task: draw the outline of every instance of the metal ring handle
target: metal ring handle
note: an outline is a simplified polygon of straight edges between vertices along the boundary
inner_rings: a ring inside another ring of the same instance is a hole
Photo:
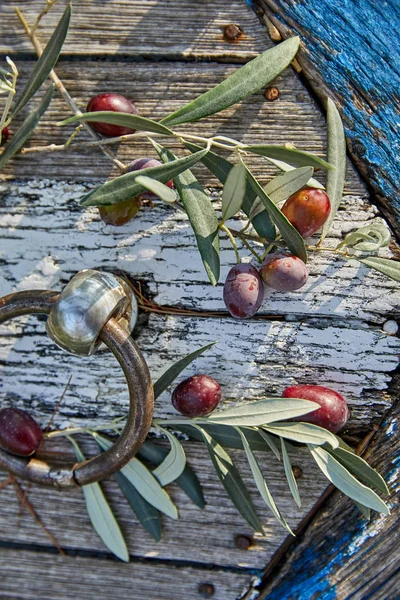
[[[21,458],[8,453],[0,448],[0,465],[16,475],[39,484],[64,488],[96,482],[116,472],[132,458],[144,441],[152,422],[154,395],[149,370],[144,358],[124,326],[119,324],[116,319],[112,318],[102,328],[99,337],[116,357],[124,372],[128,384],[130,407],[125,427],[119,438],[110,449],[85,462],[69,465],[64,468],[56,468],[44,461],[33,458]],[[14,317],[36,313],[49,314],[60,294],[54,291],[42,290],[15,292],[0,299],[0,324]]]

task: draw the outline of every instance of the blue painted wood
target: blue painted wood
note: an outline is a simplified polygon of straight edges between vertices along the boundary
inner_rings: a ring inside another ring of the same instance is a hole
[[[400,141],[399,137],[400,125],[400,0],[342,0],[338,2],[330,0],[256,0],[253,4],[265,12],[285,37],[295,34],[300,35],[303,43],[299,58],[306,75],[317,94],[324,96],[328,92],[340,105],[350,152],[365,178],[371,185],[390,220],[400,232]]]

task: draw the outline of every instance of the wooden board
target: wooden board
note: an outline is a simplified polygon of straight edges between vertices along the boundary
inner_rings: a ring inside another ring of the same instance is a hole
[[[398,33],[400,18],[399,8],[397,2],[377,3],[372,0],[366,0],[333,6],[329,0],[313,0],[306,2],[287,2],[283,0],[256,0],[254,4],[264,11],[282,33],[283,37],[299,34],[304,44],[298,58],[308,82],[324,105],[327,94],[340,104],[345,124],[349,152],[374,192],[387,217],[398,231],[400,220],[400,206],[397,196],[400,183],[399,155],[399,112],[398,93],[400,82],[400,64],[399,59],[400,39]],[[387,37],[389,30],[394,33]]]

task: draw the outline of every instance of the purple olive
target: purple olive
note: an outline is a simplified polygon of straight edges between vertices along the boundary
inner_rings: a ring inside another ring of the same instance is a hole
[[[8,452],[20,456],[30,456],[36,451],[42,439],[42,431],[37,423],[26,411],[16,408],[4,408],[0,410],[0,447]]]
[[[133,114],[137,114],[138,113],[137,109],[133,103],[122,95],[114,93],[102,93],[92,98],[87,105],[87,112],[112,111]],[[118,137],[124,135],[135,133],[135,130],[127,127],[99,122],[89,122],[90,126],[96,131],[106,137]]]
[[[260,270],[260,274],[264,282],[274,289],[282,291],[293,291],[302,287],[306,282],[308,278],[308,272],[305,263],[299,258],[291,254],[282,252],[277,252],[267,256],[262,265]]]
[[[252,317],[258,310],[263,302],[264,294],[264,286],[258,271],[253,265],[240,263],[234,266],[229,272],[224,285],[223,296],[224,302],[228,310],[233,317],[243,319]]]
[[[199,374],[188,378],[180,383],[175,389],[172,395],[172,403],[175,409],[185,416],[192,417],[197,417],[204,416],[212,412],[217,406],[221,398],[221,393],[219,384],[211,377],[207,375],[203,375]]]
[[[4,145],[7,141],[9,136],[9,131],[8,127],[4,127],[2,130],[2,134],[0,146]]]
[[[345,424],[349,417],[349,412],[347,403],[341,394],[325,386],[300,384],[291,386],[285,389],[283,393],[283,398],[296,398],[309,400],[319,404],[321,408],[302,416],[298,417],[292,420],[306,422],[320,426],[334,433],[338,432]]]

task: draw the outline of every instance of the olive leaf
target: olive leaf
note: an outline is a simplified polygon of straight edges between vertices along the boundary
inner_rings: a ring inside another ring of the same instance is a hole
[[[297,168],[283,161],[274,159],[273,158],[264,156],[264,157],[269,163],[273,164],[277,167],[284,172],[288,172],[296,169]],[[324,186],[318,181],[314,178],[310,178],[307,183],[307,187],[312,187],[324,190]]]
[[[203,421],[220,424],[243,426],[259,426],[281,420],[283,417],[287,419],[307,414],[316,410],[319,406],[317,403],[306,400],[289,398],[266,398],[222,411],[214,413]]]
[[[177,508],[172,502],[169,496],[154,476],[140,460],[134,456],[120,471],[143,497],[153,506],[168,516],[174,519],[178,518]],[[91,432],[91,434],[102,448],[107,450],[112,446],[112,442],[105,437],[95,432]]]
[[[51,85],[46,92],[37,108],[29,114],[22,124],[13,136],[10,142],[6,145],[5,149],[0,156],[0,168],[4,167],[14,154],[16,154],[24,144],[26,140],[30,137],[44,113],[45,113],[50,103],[53,96],[54,87]]]
[[[348,259],[355,259],[369,267],[374,269],[381,273],[398,282],[400,282],[400,261],[377,257],[373,256],[362,258],[360,258],[353,256]]]
[[[72,123],[83,122],[97,122],[110,124],[130,128],[136,130],[158,133],[162,135],[172,135],[171,130],[159,123],[150,119],[134,114],[121,112],[109,111],[95,111],[93,112],[85,113],[74,116],[57,123],[56,126],[64,126]]]
[[[187,463],[183,472],[175,481],[175,482],[199,508],[205,508],[205,502],[202,488],[197,476],[191,467]],[[165,448],[146,440],[141,447],[138,453],[138,456],[158,466],[170,452]],[[201,435],[200,437],[201,441],[203,439]]]
[[[245,196],[247,179],[246,176],[246,169],[242,163],[237,163],[229,172],[223,189],[222,200],[222,223],[234,216],[240,209]]]
[[[333,450],[329,448],[324,448],[340,463],[357,478],[365,484],[376,488],[377,490],[386,495],[390,493],[387,484],[381,475],[375,470],[363,459],[359,456],[340,447]]]
[[[153,386],[154,390],[154,397],[157,398],[169,387],[182,371],[198,357],[218,342],[213,342],[200,348],[184,357],[168,368],[154,384]]]
[[[107,547],[113,554],[125,562],[129,562],[129,553],[124,539],[118,524],[99,484],[93,483],[81,487],[84,497],[88,514],[94,529]],[[73,445],[78,461],[85,461],[86,459],[75,440],[68,436],[68,438]]]
[[[358,502],[353,500],[354,503],[363,515],[369,522],[371,518],[371,513],[370,509]]]
[[[290,534],[295,535],[281,514],[277,506],[265,480],[257,460],[250,447],[245,435],[244,435],[238,426],[237,430],[241,437],[242,442],[251,471],[258,490],[265,503],[271,510],[276,518]]]
[[[12,118],[14,118],[40,88],[47,78],[57,61],[67,34],[71,15],[71,4],[68,4],[57,26],[43,52],[37,62],[24,88],[13,109]]]
[[[217,178],[224,185],[230,171],[234,165],[214,152],[210,151],[200,160]],[[275,240],[276,234],[275,228],[266,210],[263,210],[261,214],[257,214],[252,220],[252,224],[258,235],[263,238],[269,241]],[[256,199],[256,195],[248,179],[246,185],[246,192],[241,207],[245,214],[249,217],[254,203]],[[185,140],[185,145],[192,153],[201,150],[200,146],[190,143]]]
[[[174,183],[185,210],[189,218],[192,228],[195,234],[197,245],[208,277],[212,285],[217,285],[220,273],[220,254],[218,220],[215,211],[209,198],[200,184],[189,169],[174,176]],[[176,157],[171,151],[164,148],[153,141],[153,145],[158,153],[161,159],[167,166],[175,161]],[[206,155],[207,149],[192,155],[200,158]]]
[[[145,191],[146,188],[135,181],[138,176],[138,172],[134,171],[120,176],[102,185],[82,197],[81,205],[86,206],[91,206],[114,205],[134,197]],[[140,171],[140,175],[152,178],[164,183],[172,179],[198,162],[207,152],[206,149],[192,155],[181,158],[159,166],[145,168]]]
[[[174,481],[183,473],[186,463],[186,456],[183,448],[179,441],[167,430],[161,427],[158,427],[167,437],[171,445],[170,451],[161,464],[153,471],[153,475],[157,478],[161,485],[164,486]]]
[[[278,447],[276,443],[275,438],[273,435],[269,435],[266,431],[260,428],[257,429],[257,430],[259,434],[280,462],[281,459]],[[243,427],[241,431],[244,431]],[[252,448],[253,450],[256,448]]]
[[[326,161],[311,153],[289,148],[285,146],[269,145],[246,145],[242,149],[262,156],[287,161],[296,166],[310,166],[316,168],[322,168],[326,170],[336,169],[335,167]]]
[[[292,253],[302,259],[306,264],[307,260],[307,254],[302,236],[300,234],[293,226],[269,197],[249,170],[247,170],[248,177],[253,189],[264,205],[271,219],[277,227]]]
[[[160,541],[162,532],[162,525],[160,512],[157,509],[147,502],[129,481],[121,472],[114,473],[114,475],[119,487],[127,500],[132,510],[135,514],[141,524],[146,530],[156,541]]]
[[[242,516],[250,525],[255,530],[263,533],[263,526],[258,516],[248,491],[240,475],[231,458],[224,448],[213,439],[204,429],[199,427],[201,433],[205,442],[211,459],[218,476],[232,502]]]
[[[380,219],[376,218],[366,225],[353,232],[346,235],[342,242],[338,245],[337,250],[345,246],[354,248],[355,250],[365,252],[373,252],[382,247],[386,247],[390,243],[391,237],[391,232],[385,223]]]
[[[280,437],[286,438],[301,443],[310,443],[314,445],[321,445],[328,443],[333,448],[337,448],[339,444],[337,437],[326,429],[309,423],[296,422],[274,422],[272,425],[264,426],[263,429]]]
[[[239,69],[219,84],[178,110],[164,118],[161,122],[173,125],[188,122],[192,122],[221,111],[230,106],[241,101],[262,88],[288,66],[296,54],[301,40],[297,37],[292,37],[269,49]]]
[[[294,500],[296,504],[300,509],[301,506],[301,500],[298,488],[297,482],[294,476],[290,460],[284,440],[281,437],[281,447],[285,474],[287,479],[290,491]]]
[[[326,190],[331,203],[331,208],[329,216],[322,229],[320,240],[322,242],[329,231],[338,209],[342,200],[346,173],[346,144],[344,131],[340,115],[333,101],[328,97],[327,106],[327,117],[328,139],[327,158],[330,164],[334,165],[335,169],[327,172],[327,179]]]
[[[361,483],[338,461],[328,452],[322,448],[309,444],[308,446],[315,461],[326,477],[340,490],[350,498],[369,508],[385,514],[389,514],[389,508],[379,497],[375,492]]]
[[[135,181],[150,191],[162,200],[168,203],[172,203],[176,202],[177,198],[175,191],[170,188],[162,183],[154,179],[141,175],[136,177]]]

